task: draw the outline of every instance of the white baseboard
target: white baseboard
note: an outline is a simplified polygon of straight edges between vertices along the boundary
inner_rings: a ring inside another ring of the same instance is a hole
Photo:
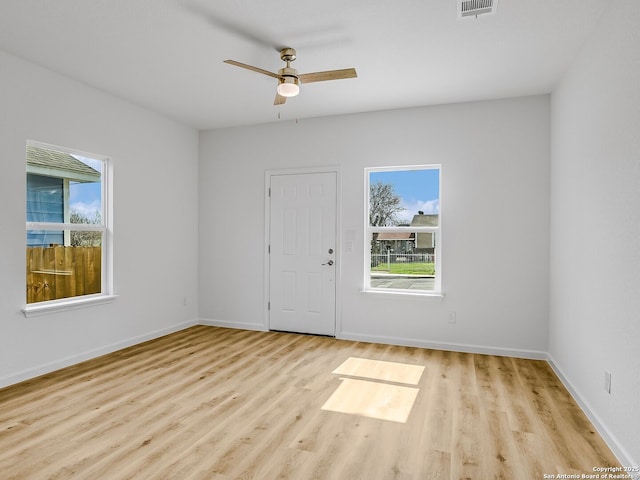
[[[251,323],[237,322],[227,321],[212,319],[200,319],[199,322],[200,325],[214,326],[219,327],[237,329],[245,330],[262,331],[268,331],[268,328],[264,324],[260,323]]]
[[[439,350],[492,355],[501,356],[540,360],[547,360],[548,354],[542,351],[518,349],[508,349],[500,347],[482,346],[478,345],[419,340],[399,337],[392,337],[369,335],[347,332],[341,332],[336,334],[336,338],[346,340],[416,347]]]
[[[557,376],[592,423],[598,432],[607,444],[623,467],[636,467],[640,466],[639,462],[634,460],[607,427],[598,415],[594,411],[589,404],[578,391],[573,386],[551,355],[547,354],[547,361]],[[636,480],[640,480],[640,472],[627,472],[630,476]]]
[[[142,335],[107,345],[75,355],[70,356],[13,374],[0,378],[0,388],[15,384],[42,375],[106,354],[179,331],[198,324],[195,320],[174,325]]]

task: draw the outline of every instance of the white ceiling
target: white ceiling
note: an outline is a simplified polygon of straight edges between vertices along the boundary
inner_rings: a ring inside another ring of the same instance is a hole
[[[548,93],[580,49],[607,5],[601,0],[498,0],[496,14],[458,21],[455,0],[327,0],[317,1],[271,0],[0,0],[0,49],[46,67],[200,129],[207,129],[328,115]],[[276,79],[222,63],[227,58],[275,71],[283,66],[276,48],[286,46],[296,48],[299,59],[293,64],[301,73],[355,67],[359,78],[303,85],[299,96],[278,107],[272,105],[275,94]]]

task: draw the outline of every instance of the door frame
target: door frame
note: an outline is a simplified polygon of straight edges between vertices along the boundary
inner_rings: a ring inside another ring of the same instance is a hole
[[[270,288],[270,268],[269,249],[271,218],[271,202],[269,191],[272,176],[323,173],[336,173],[336,208],[335,219],[336,225],[335,260],[336,264],[335,279],[335,320],[334,335],[337,339],[337,333],[342,331],[341,312],[341,297],[340,293],[342,256],[341,251],[341,182],[340,167],[336,166],[328,167],[318,167],[275,169],[265,170],[264,198],[265,212],[263,252],[264,272],[264,287],[263,308],[264,313],[263,322],[266,331],[270,330],[270,314],[269,310]]]

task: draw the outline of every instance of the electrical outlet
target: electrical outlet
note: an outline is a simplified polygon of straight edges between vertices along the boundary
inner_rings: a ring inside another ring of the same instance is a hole
[[[188,304],[188,300],[187,296],[184,296],[183,299],[183,305],[185,308]]]
[[[448,323],[451,324],[455,324],[456,322],[456,312],[454,311],[450,311],[448,317]]]
[[[605,391],[609,394],[611,394],[611,373],[607,371],[605,371],[604,380],[604,387]]]

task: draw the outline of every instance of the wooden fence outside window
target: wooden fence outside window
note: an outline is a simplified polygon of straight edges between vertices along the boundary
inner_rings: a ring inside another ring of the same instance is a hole
[[[48,246],[50,247],[26,247],[26,288],[27,304],[99,293],[101,292],[101,285],[102,247],[98,246],[82,247]]]

